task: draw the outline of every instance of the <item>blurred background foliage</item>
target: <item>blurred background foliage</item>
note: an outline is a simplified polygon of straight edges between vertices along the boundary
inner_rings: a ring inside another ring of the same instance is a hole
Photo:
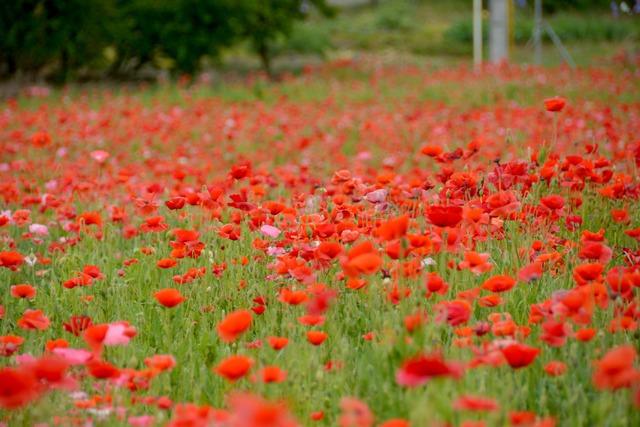
[[[321,58],[333,52],[401,52],[426,56],[465,56],[470,54],[472,46],[471,2],[467,0],[12,0],[0,2],[0,75],[5,78],[17,75],[61,81],[76,79],[153,76],[164,70],[174,75],[195,73],[222,64],[223,58],[253,58],[269,75],[273,75],[273,59],[285,57],[293,64],[296,57],[311,56]],[[583,46],[584,50],[592,51],[595,44],[620,43],[635,45],[640,39],[640,15],[620,13],[613,15],[609,0],[544,0],[545,17],[564,42]],[[524,46],[530,40],[533,29],[533,0],[515,0],[514,44]]]
[[[0,69],[3,75],[12,75],[18,72],[29,74],[45,74],[59,80],[90,74],[127,75],[138,72],[144,67],[170,70],[176,73],[195,73],[210,61],[216,61],[223,49],[247,40],[253,51],[258,55],[265,70],[271,72],[271,60],[276,44],[291,35],[294,22],[304,19],[311,11],[329,17],[334,11],[324,0],[11,0],[0,2]]]

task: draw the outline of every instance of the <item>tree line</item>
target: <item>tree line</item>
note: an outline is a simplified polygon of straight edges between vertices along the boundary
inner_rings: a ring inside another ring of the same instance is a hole
[[[7,77],[20,73],[33,76],[42,76],[64,81],[82,74],[119,75],[132,75],[147,65],[168,69],[175,73],[193,73],[198,71],[206,60],[216,60],[224,48],[239,42],[248,42],[261,61],[263,67],[270,75],[273,43],[289,34],[294,23],[305,18],[313,9],[325,15],[331,15],[333,11],[324,0],[9,0],[0,2],[0,76]]]

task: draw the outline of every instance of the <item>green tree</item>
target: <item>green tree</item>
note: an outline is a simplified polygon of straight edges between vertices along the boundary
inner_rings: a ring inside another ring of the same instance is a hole
[[[314,7],[323,14],[329,16],[333,14],[334,10],[328,6],[325,0],[242,0],[237,3],[240,9],[237,14],[241,21],[241,32],[243,37],[249,40],[253,49],[259,57],[264,70],[269,76],[273,77],[272,63],[273,45],[278,38],[290,35],[294,22],[304,19],[309,12],[310,7]]]
[[[12,0],[0,3],[0,57],[5,73],[12,74],[19,70],[35,74],[39,72],[46,66],[50,67],[59,79],[67,79],[72,71],[83,65],[95,67],[104,57],[104,48],[109,44],[110,24],[116,22],[116,10],[113,0]]]
[[[11,75],[19,71],[37,74],[45,70],[63,80],[76,76],[78,71],[102,72],[109,68],[113,74],[128,74],[137,72],[143,65],[150,64],[178,72],[193,73],[200,68],[203,57],[216,57],[223,48],[247,38],[258,55],[265,70],[272,76],[271,61],[274,43],[290,35],[295,22],[305,18],[312,7],[327,15],[333,12],[323,0],[16,0],[0,1],[0,73]]]
[[[543,5],[545,12],[552,13],[563,11],[580,10],[584,11],[591,10],[598,10],[607,11],[610,6],[610,0],[543,0]],[[531,0],[531,4],[535,0]]]
[[[124,64],[133,62],[138,67],[162,57],[171,61],[170,67],[173,71],[192,73],[198,69],[203,56],[216,56],[222,47],[230,45],[237,39],[240,32],[239,21],[235,13],[237,9],[236,0],[120,0],[119,5],[124,26],[122,33],[115,41],[118,52],[118,58],[115,68],[123,68]]]

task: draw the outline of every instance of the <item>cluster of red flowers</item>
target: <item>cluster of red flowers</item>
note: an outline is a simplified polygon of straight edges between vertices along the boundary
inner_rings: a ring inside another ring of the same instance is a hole
[[[0,110],[0,274],[7,290],[0,306],[0,408],[29,411],[29,405],[51,392],[64,392],[69,407],[57,424],[79,424],[108,413],[137,427],[163,421],[173,426],[294,427],[302,419],[344,427],[407,427],[414,415],[402,411],[382,418],[373,403],[377,392],[354,384],[374,382],[346,372],[370,353],[386,383],[374,385],[389,396],[453,383],[470,385],[489,368],[506,371],[517,381],[527,369],[551,382],[573,375],[570,387],[604,393],[624,391],[628,407],[640,408],[640,370],[633,341],[640,319],[640,177],[640,103],[627,103],[617,110],[600,102],[553,97],[527,107],[496,97],[495,105],[458,109],[412,98],[362,105],[332,92],[321,102],[293,102],[284,95],[273,105],[197,98],[197,87],[183,90],[181,105],[144,105],[133,96],[104,94],[104,103],[96,109],[83,96],[71,103],[27,109],[10,102]],[[500,414],[512,426],[553,426],[564,415],[542,407],[512,407],[510,396],[487,393],[484,384],[452,396],[445,412],[431,415],[436,423],[484,426],[480,417]],[[624,80],[602,70],[579,72],[586,85],[614,94],[625,88]],[[327,399],[314,399],[307,388],[341,371],[353,392],[334,397],[338,388],[326,390]],[[506,81],[521,81],[524,77],[552,79],[559,86],[569,82],[544,71],[507,67],[490,70]],[[423,84],[460,82],[471,78],[468,70],[430,72]],[[298,357],[318,369],[289,395],[286,386],[302,381]],[[207,397],[212,383],[223,397],[208,405],[172,402]],[[371,77],[374,88],[397,77],[384,68]],[[262,398],[265,388],[284,384],[276,399]],[[399,75],[418,79],[418,69],[408,69]],[[578,365],[588,380],[576,384]],[[128,346],[125,354],[106,347]],[[302,86],[317,75],[300,76]]]

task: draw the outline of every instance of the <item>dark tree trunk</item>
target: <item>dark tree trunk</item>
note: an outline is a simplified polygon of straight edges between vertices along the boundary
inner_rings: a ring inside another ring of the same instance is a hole
[[[17,63],[15,56],[11,53],[10,52],[7,56],[6,60],[7,70],[7,76],[11,77],[15,75],[16,74],[18,70]]]
[[[269,79],[273,80],[274,78],[271,61],[271,57],[267,43],[260,43],[258,47],[258,54],[260,58],[262,68],[266,73]]]
[[[58,80],[59,78],[59,82],[63,83],[67,82],[69,77],[70,67],[70,61],[69,54],[67,49],[62,49],[61,56],[60,70]]]
[[[7,62],[8,66],[8,71],[10,75],[14,75],[18,71],[17,62],[14,57],[10,55],[8,58]]]

